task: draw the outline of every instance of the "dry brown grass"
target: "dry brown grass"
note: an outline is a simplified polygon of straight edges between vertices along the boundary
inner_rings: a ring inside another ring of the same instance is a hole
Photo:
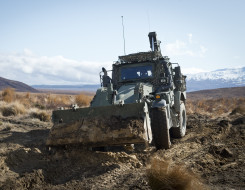
[[[243,104],[239,106],[232,110],[231,115],[238,114],[236,113],[240,114],[245,115],[245,105],[243,102]]]
[[[57,94],[43,93],[15,92],[12,88],[8,88],[3,91],[2,92],[2,100],[9,103],[16,101],[20,102],[22,104],[28,109],[32,108],[36,108],[44,110],[51,110],[56,109],[59,107],[70,108],[71,105],[77,103],[80,107],[89,106],[91,99],[92,101],[93,95],[83,93],[79,95],[73,95]]]
[[[32,113],[30,114],[32,118],[36,118],[40,120],[40,121],[49,122],[51,119],[51,115],[46,111],[32,111],[34,112],[30,112]]]
[[[36,118],[40,120],[40,121],[44,121],[47,122],[51,120],[51,111],[49,110],[42,110],[35,108],[31,108],[25,107],[25,105],[20,102],[16,101],[11,103],[7,103],[2,101],[0,101],[0,112],[2,116],[7,117],[11,116],[24,115],[25,117]]]
[[[71,104],[77,103],[81,107],[89,106],[90,103],[94,95],[89,95],[84,93],[77,95],[54,94],[46,93],[32,93],[26,92],[28,93],[15,92],[12,88],[7,88],[2,91],[2,100],[7,103],[12,103],[17,101],[24,106],[25,110],[29,110],[32,108],[37,108],[40,110],[53,110],[59,108],[59,107],[70,108]],[[245,115],[245,97],[235,97],[233,98],[212,98],[204,99],[206,98],[200,99],[187,99],[186,108],[188,114],[197,113],[214,117],[237,113]],[[19,109],[13,106],[11,108],[5,105],[4,111],[4,115],[13,115],[25,113],[21,111],[15,111]],[[1,110],[0,114],[3,112]]]
[[[76,96],[75,100],[78,105],[78,106],[82,107],[85,106],[89,106],[90,103],[92,99],[92,96],[89,96],[84,94],[80,94]]]
[[[5,116],[3,117],[22,115],[25,117],[36,118],[42,121],[46,122],[51,120],[51,111],[60,107],[68,108],[77,101],[80,106],[88,106],[93,96],[82,94],[77,96],[73,95],[56,94],[34,93],[30,93],[16,92],[12,89],[9,88],[2,91],[2,101],[0,101],[0,115]]]
[[[18,102],[11,102],[13,103],[3,105],[3,103],[0,109],[3,116],[15,116],[21,114],[23,114],[27,112],[26,109],[23,104],[22,104]]]
[[[150,162],[150,165],[148,166],[147,173],[148,180],[150,187],[154,190],[196,190],[196,189],[200,190],[205,189],[204,185],[200,182],[199,178],[193,173],[189,171],[182,165],[175,165],[173,162],[160,159],[161,158],[153,157]]]
[[[56,109],[59,107],[70,107],[70,105],[74,103],[73,99],[75,99],[75,96],[73,95],[52,94],[38,93],[17,93],[16,98],[19,101],[27,107],[29,108],[33,108],[33,107],[44,110],[47,109],[52,109],[50,110]]]
[[[26,99],[30,99],[31,95],[30,96],[30,92],[27,92],[25,96]]]
[[[35,99],[35,105],[39,105],[35,107],[38,107],[48,109],[57,109],[59,107],[65,107],[67,108],[71,106],[71,104],[73,104],[74,95],[70,95],[52,94],[38,94]]]
[[[3,101],[8,102],[9,103],[14,101],[15,99],[15,90],[12,88],[7,88],[3,90],[2,93],[2,97]]]
[[[187,112],[188,114],[197,113],[198,113],[206,115],[218,116],[224,114],[230,114],[232,111],[237,109],[237,112],[243,114],[245,109],[245,98],[243,97],[239,97],[241,98],[222,98],[210,99],[192,100],[188,99],[187,102],[186,106]]]

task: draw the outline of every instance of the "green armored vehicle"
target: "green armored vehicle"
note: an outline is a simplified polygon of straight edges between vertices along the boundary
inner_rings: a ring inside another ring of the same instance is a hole
[[[157,36],[155,32],[150,32],[148,36],[150,43],[151,51],[119,56],[119,60],[112,65],[112,77],[109,77],[108,72],[104,67],[100,73],[101,83],[101,88],[98,89],[89,108],[76,108],[65,110],[59,110],[53,111],[53,119],[54,125],[50,132],[47,142],[47,146],[53,146],[73,144],[80,144],[93,147],[119,145],[150,143],[155,145],[157,149],[167,149],[171,147],[170,134],[175,138],[179,138],[184,136],[186,131],[186,112],[185,108],[186,94],[186,76],[182,75],[179,64],[170,63],[168,56],[162,56],[160,48],[160,41],[157,40]]]

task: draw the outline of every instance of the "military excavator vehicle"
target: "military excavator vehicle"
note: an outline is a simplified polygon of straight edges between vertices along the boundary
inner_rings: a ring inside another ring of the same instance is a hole
[[[79,144],[90,147],[102,147],[120,145],[151,143],[158,149],[167,149],[171,146],[170,135],[175,138],[180,138],[184,136],[186,132],[186,122],[187,122],[185,105],[186,97],[186,77],[181,72],[180,66],[176,63],[170,63],[168,56],[162,56],[160,48],[160,41],[158,41],[156,32],[150,32],[148,36],[150,43],[151,51],[137,53],[121,56],[112,66],[112,74],[110,78],[107,71],[104,67],[100,73],[101,85],[88,108],[80,108],[74,107],[71,109],[53,111],[52,118],[54,124],[50,131],[46,144],[51,147],[56,146],[75,145]]]

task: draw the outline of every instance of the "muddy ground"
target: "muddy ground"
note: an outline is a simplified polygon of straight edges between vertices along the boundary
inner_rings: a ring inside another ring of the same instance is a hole
[[[87,150],[82,147],[68,147],[57,150],[47,150],[45,146],[45,142],[51,126],[50,122],[43,122],[33,119],[12,117],[0,117],[0,189],[150,189],[147,181],[146,172],[146,168],[151,156],[159,156],[163,158],[170,159],[177,163],[181,163],[191,170],[199,175],[208,188],[213,189],[245,189],[245,117],[239,114],[213,119],[202,115],[194,114],[188,116],[187,135],[182,139],[172,139],[172,149],[157,151],[152,147],[138,146],[133,150],[120,148],[121,150],[111,148],[106,151],[95,151]]]

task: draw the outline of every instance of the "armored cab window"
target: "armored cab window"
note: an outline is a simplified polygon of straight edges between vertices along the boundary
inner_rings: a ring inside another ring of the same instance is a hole
[[[146,65],[148,66],[140,66],[132,67],[122,68],[121,71],[121,80],[139,79],[142,79],[152,77],[152,66],[150,65]]]

